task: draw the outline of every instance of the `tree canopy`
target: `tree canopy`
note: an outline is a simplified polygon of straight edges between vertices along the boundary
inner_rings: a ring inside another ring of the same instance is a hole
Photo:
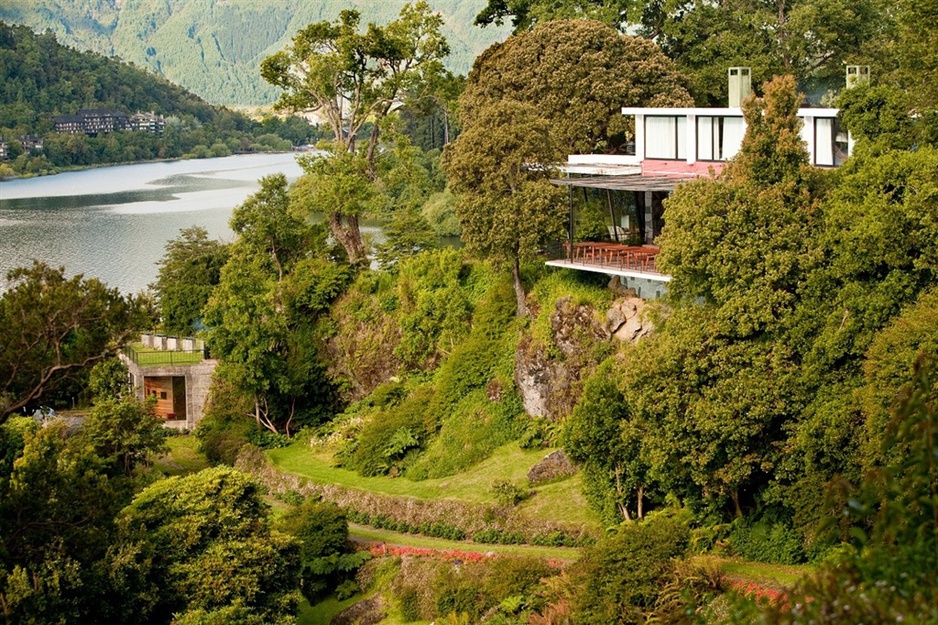
[[[425,1],[403,6],[398,19],[382,26],[370,23],[364,33],[360,32],[360,14],[353,10],[344,10],[335,22],[321,22],[310,24],[296,35],[290,47],[265,59],[261,67],[263,78],[284,90],[276,106],[284,110],[314,112],[323,117],[333,132],[334,140],[328,155],[310,159],[311,167],[316,160],[337,161],[324,167],[358,172],[362,167],[354,166],[349,170],[349,159],[363,158],[364,171],[359,172],[372,180],[377,176],[374,167],[383,120],[399,107],[421,100],[445,73],[441,60],[449,53],[448,45],[440,33],[443,18],[431,11]],[[333,234],[346,250],[350,263],[358,264],[364,261],[365,251],[358,222],[363,207],[356,203],[337,203],[326,208]],[[363,134],[367,136],[361,155],[357,154],[358,143]]]
[[[200,328],[201,322],[201,312],[208,300],[212,290],[219,282],[221,269],[227,259],[227,247],[217,241],[209,240],[207,231],[198,225],[180,230],[179,237],[168,242],[163,256],[158,265],[157,281],[152,286],[160,306],[163,330],[168,334],[190,335]]]
[[[476,19],[477,25],[498,24],[510,17],[517,34],[550,22],[579,18],[595,19],[626,32],[635,32],[656,42],[689,78],[689,87],[698,105],[725,106],[727,97],[726,70],[733,65],[752,67],[754,84],[761,84],[776,75],[789,74],[795,76],[801,88],[808,90],[815,101],[834,84],[841,84],[844,63],[875,63],[885,68],[893,62],[889,42],[899,40],[892,28],[892,12],[875,0],[852,2],[821,0],[803,0],[756,3],[738,0],[715,3],[698,0],[655,1],[607,0],[490,0]],[[928,23],[929,13],[911,1],[901,10],[921,18],[919,23]],[[928,38],[910,31],[916,41],[923,42],[917,52],[926,51]],[[925,54],[916,58],[927,59],[930,55]]]
[[[292,211],[285,175],[278,174],[262,178],[260,190],[234,210],[230,224],[239,237],[232,245],[229,259],[222,269],[221,278],[204,311],[209,347],[222,361],[216,372],[251,398],[257,423],[273,432],[284,431],[289,434],[294,419],[316,421],[332,400],[330,386],[323,377],[323,366],[318,358],[313,327],[316,318],[340,292],[349,278],[347,267],[329,262],[324,227],[311,225]]]
[[[520,262],[532,258],[550,241],[562,238],[565,211],[563,191],[549,182],[550,167],[558,158],[558,151],[547,122],[540,118],[533,106],[507,99],[488,106],[469,122],[460,137],[446,150],[444,164],[452,189],[459,194],[457,209],[463,239],[470,250],[504,262],[512,267],[519,315],[526,315],[525,293],[520,278]]]
[[[134,296],[124,296],[93,278],[87,279],[79,275],[67,279],[64,268],[55,269],[35,261],[31,267],[12,270],[7,276],[7,288],[0,297],[0,326],[5,328],[0,344],[0,422],[9,415],[58,391],[68,393],[67,385],[96,363],[116,353],[133,333],[147,322],[144,304]]]
[[[174,618],[214,617],[213,622],[282,623],[294,614],[298,600],[299,547],[293,538],[271,528],[258,486],[246,475],[227,467],[219,467],[184,477],[164,479],[143,490],[118,516],[118,540],[111,550],[111,565],[125,611],[141,623],[165,623]]]
[[[548,125],[558,144],[565,153],[621,151],[634,134],[628,118],[620,113],[623,106],[686,106],[692,103],[679,72],[652,41],[620,34],[613,28],[592,20],[556,20],[537,25],[532,31],[517,33],[502,43],[493,45],[477,58],[460,101],[461,121],[467,129],[486,108],[499,100],[508,99],[533,105]]]

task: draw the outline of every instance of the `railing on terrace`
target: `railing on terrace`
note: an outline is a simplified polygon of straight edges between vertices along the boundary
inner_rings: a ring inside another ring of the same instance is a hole
[[[173,366],[180,365],[190,365],[200,363],[206,356],[204,350],[158,350],[145,348],[140,345],[125,346],[123,350],[124,355],[131,361],[140,366],[169,365]]]
[[[628,245],[620,243],[600,242],[574,242],[571,249],[569,242],[562,242],[548,246],[548,256],[551,260],[568,261],[573,265],[584,265],[598,268],[633,271],[660,275],[656,265],[657,258],[660,248],[653,245]]]

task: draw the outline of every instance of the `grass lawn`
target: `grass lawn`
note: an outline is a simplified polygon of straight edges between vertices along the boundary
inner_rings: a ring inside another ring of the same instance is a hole
[[[350,539],[354,541],[370,543],[383,542],[389,545],[431,549],[444,551],[455,550],[518,556],[525,556],[548,559],[553,558],[566,561],[576,560],[580,553],[579,549],[566,547],[546,547],[527,545],[499,545],[466,541],[455,541],[410,534],[406,534],[349,523]]]
[[[210,463],[198,449],[198,440],[193,434],[170,436],[167,440],[169,451],[164,455],[154,459],[154,468],[168,476],[185,475],[197,472],[210,467]]]
[[[334,597],[328,598],[312,607],[305,599],[300,603],[299,610],[297,617],[297,625],[328,625],[333,617],[363,598],[360,594],[354,596],[341,602]]]
[[[391,495],[413,497],[423,499],[448,499],[479,503],[495,503],[489,488],[495,480],[504,479],[525,485],[528,470],[552,450],[521,450],[515,442],[499,447],[489,458],[461,473],[449,477],[416,481],[405,478],[375,477],[363,477],[350,470],[332,467],[330,452],[311,450],[305,441],[298,441],[287,447],[267,452],[273,463],[280,469],[308,478],[317,483],[337,485]],[[533,517],[599,528],[598,521],[588,507],[580,491],[581,477],[576,475],[565,480],[535,488],[535,494],[520,505],[521,509]]]
[[[790,587],[805,576],[815,572],[817,567],[809,565],[781,565],[747,561],[740,558],[727,558],[715,556],[698,556],[700,560],[708,559],[719,564],[726,576],[732,580],[737,581],[752,582],[764,587],[780,590]]]
[[[135,353],[136,363],[142,366],[155,365],[180,365],[197,364],[203,361],[203,353],[199,351],[190,352],[159,350],[144,347],[141,343],[135,343],[130,346]]]

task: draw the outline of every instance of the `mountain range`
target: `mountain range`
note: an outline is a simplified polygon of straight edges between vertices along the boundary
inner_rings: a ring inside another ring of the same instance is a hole
[[[260,78],[259,64],[267,56],[287,46],[295,33],[311,22],[335,19],[341,10],[355,8],[361,13],[363,23],[385,23],[397,17],[405,0],[189,0],[4,0],[0,5],[0,21],[27,26],[38,31],[52,30],[61,43],[82,50],[90,50],[121,59],[154,72],[216,104],[237,105],[262,105],[274,102],[279,92]],[[488,46],[508,35],[509,28],[481,27],[473,25],[473,19],[487,0],[429,0],[430,6],[444,17],[444,33],[452,49],[448,67],[457,74],[467,73],[475,57]]]

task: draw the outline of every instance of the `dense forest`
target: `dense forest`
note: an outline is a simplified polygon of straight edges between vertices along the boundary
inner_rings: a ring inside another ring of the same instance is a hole
[[[386,24],[362,28],[357,12],[312,25],[261,64],[262,77],[281,88],[280,109],[317,109],[332,132],[322,151],[299,159],[305,174],[293,185],[276,174],[231,214],[232,243],[212,241],[196,226],[168,243],[152,293],[129,296],[38,263],[10,274],[0,301],[0,326],[11,329],[0,347],[0,609],[8,622],[110,621],[160,623],[376,622],[532,624],[685,623],[932,623],[938,621],[938,64],[934,8],[903,2],[844,55],[855,60],[874,48],[887,62],[871,83],[831,93],[857,145],[849,159],[836,170],[811,166],[799,133],[804,90],[822,78],[777,41],[763,50],[790,70],[761,83],[742,106],[748,128],[739,153],[719,174],[683,182],[666,201],[659,268],[671,277],[665,297],[645,302],[613,279],[544,266],[545,248],[565,236],[568,196],[550,181],[567,152],[618,150],[634,132],[621,120],[622,105],[685,106],[713,95],[694,61],[648,39],[620,34],[604,3],[532,1],[489,4],[491,20],[512,17],[518,32],[479,56],[465,81],[452,80],[440,61],[448,52],[439,17],[419,2]],[[113,352],[142,329],[183,335],[200,332],[217,363],[205,416],[194,433],[166,438],[151,403],[137,401]],[[429,101],[459,129],[441,151],[421,144],[410,123]],[[23,417],[40,403],[56,406],[84,405],[84,423]],[[166,465],[166,450],[195,444],[211,467]],[[371,214],[387,218],[386,241],[373,248],[361,233],[360,219]],[[456,233],[463,246],[442,246],[440,236]],[[333,98],[337,84],[358,97]]]
[[[82,52],[60,45],[52,33],[36,34],[27,28],[0,23],[0,74],[4,77],[0,91],[0,136],[8,143],[9,159],[0,165],[17,174],[46,173],[67,167],[166,158],[221,156],[252,150],[290,150],[292,146],[313,142],[320,134],[304,120],[298,117],[272,118],[259,122],[225,108],[210,105],[186,90],[142,69],[90,52]],[[140,112],[151,112],[166,118],[166,126],[159,135],[142,131],[121,131],[94,137],[54,133],[53,116],[98,108],[116,109],[128,115]],[[23,150],[19,139],[27,134],[42,138],[43,148],[32,153]]]
[[[278,88],[263,81],[258,71],[259,64],[266,56],[286,46],[295,33],[309,23],[338,17],[341,10],[354,8],[361,11],[364,22],[387,23],[394,18],[404,3],[400,0],[380,2],[281,0],[270,2],[259,0],[147,0],[129,3],[112,0],[6,0],[0,7],[0,20],[29,27],[39,32],[50,29],[64,45],[120,58],[150,71],[186,88],[212,103],[230,105],[262,105],[272,103],[279,95]],[[448,69],[458,74],[467,73],[475,56],[489,45],[508,34],[505,28],[478,29],[473,26],[473,16],[484,6],[480,0],[435,0],[429,4],[445,18],[441,30],[453,51],[446,61]]]

